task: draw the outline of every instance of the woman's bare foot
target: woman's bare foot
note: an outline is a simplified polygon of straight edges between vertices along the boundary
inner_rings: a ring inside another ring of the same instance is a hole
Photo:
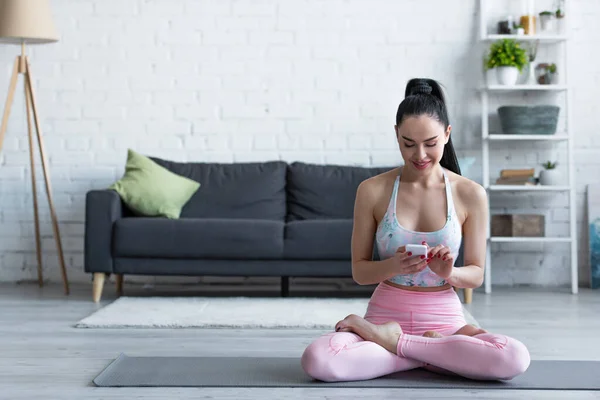
[[[361,336],[364,340],[376,343],[385,348],[392,353],[397,354],[397,345],[399,337],[402,334],[402,330],[400,326],[397,322],[392,321],[379,325],[372,324],[361,317],[352,313],[336,324],[335,328],[337,332],[353,332]]]
[[[473,336],[478,334],[487,333],[487,331],[470,324],[464,326],[454,333],[452,335],[460,335]],[[422,336],[426,337],[435,338],[443,338],[444,336],[438,332],[434,331],[426,331]]]
[[[478,334],[488,333],[487,332],[487,331],[470,324],[467,324],[454,333],[453,335],[459,335],[474,336]]]

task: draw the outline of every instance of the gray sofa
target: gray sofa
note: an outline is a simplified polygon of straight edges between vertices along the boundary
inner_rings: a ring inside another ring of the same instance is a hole
[[[108,274],[115,274],[119,291],[123,275],[236,276],[266,276],[282,278],[282,296],[288,296],[289,277],[352,277],[350,247],[355,193],[360,182],[394,167],[371,168],[351,166],[310,164],[300,162],[288,163],[281,161],[246,163],[182,163],[152,158],[156,162],[173,172],[201,182],[200,188],[183,208],[180,218],[176,220],[136,216],[125,205],[114,190],[91,190],[86,197],[85,246],[85,271],[93,274],[94,301],[100,300],[104,279]]]

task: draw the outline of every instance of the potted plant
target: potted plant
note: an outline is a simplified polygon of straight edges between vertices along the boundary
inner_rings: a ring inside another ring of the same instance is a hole
[[[560,33],[564,32],[564,20],[565,16],[564,9],[562,5],[562,0],[560,0],[558,4],[557,8],[555,12],[555,15],[557,23],[557,32]]]
[[[517,24],[516,22],[514,23],[513,24],[513,29],[516,34],[516,35],[521,36],[525,34],[525,30],[523,26],[521,24]]]
[[[550,31],[554,29],[554,22],[555,12],[548,11],[544,11],[539,13],[541,28],[542,31],[546,32]]]
[[[560,185],[562,182],[562,176],[561,172],[556,169],[558,162],[547,161],[541,165],[545,168],[539,172],[539,180],[540,184],[545,185]]]
[[[557,66],[553,63],[539,63],[536,68],[536,79],[539,84],[554,84],[558,83]]]
[[[526,52],[516,40],[512,39],[503,39],[492,43],[485,61],[486,70],[496,69],[497,77],[498,82],[503,85],[515,85],[518,79],[519,74],[527,63],[527,57]]]
[[[563,1],[565,0],[558,0],[557,9],[556,7],[555,15],[557,19],[561,19],[565,17],[564,10]]]
[[[552,63],[547,67],[546,77],[549,85],[550,84],[556,84],[558,79],[557,74],[557,69],[556,64]]]

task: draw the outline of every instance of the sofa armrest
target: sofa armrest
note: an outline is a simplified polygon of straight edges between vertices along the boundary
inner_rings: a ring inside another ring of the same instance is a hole
[[[113,225],[116,220],[122,218],[125,211],[119,194],[115,190],[106,189],[104,190],[91,190],[86,195],[86,210],[84,252],[84,268],[85,272],[98,272],[113,273],[113,268],[112,245],[113,229]]]

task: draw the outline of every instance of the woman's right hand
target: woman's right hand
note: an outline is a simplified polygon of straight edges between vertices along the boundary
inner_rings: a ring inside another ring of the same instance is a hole
[[[405,246],[400,246],[397,250],[392,259],[395,269],[399,275],[414,274],[419,272],[426,268],[430,260],[425,256],[413,256],[411,252],[405,252]]]

